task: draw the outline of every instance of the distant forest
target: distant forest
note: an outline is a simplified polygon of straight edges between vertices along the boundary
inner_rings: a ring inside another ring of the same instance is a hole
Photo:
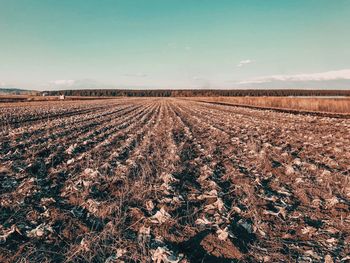
[[[0,95],[37,95],[39,92],[31,90],[27,90],[15,88],[0,88]]]
[[[52,96],[55,96],[63,94],[67,96],[114,96],[137,97],[181,97],[204,96],[350,96],[350,90],[288,90],[281,90],[283,89],[275,90],[260,90],[255,89],[243,90],[128,90],[106,89],[91,89],[87,90],[70,90],[52,91],[48,91],[42,92]]]

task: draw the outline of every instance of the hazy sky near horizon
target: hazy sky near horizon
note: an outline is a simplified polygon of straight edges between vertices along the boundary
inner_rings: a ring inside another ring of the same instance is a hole
[[[0,87],[11,86],[38,89],[116,87],[159,88],[236,88],[253,87],[350,88],[350,0],[216,0],[101,0],[97,1],[87,0],[0,0]]]

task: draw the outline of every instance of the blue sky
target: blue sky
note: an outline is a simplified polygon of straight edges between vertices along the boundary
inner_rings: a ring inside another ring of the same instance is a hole
[[[76,88],[124,88],[269,88],[350,88],[350,1],[346,0],[199,0],[102,0],[98,1],[86,0],[0,0],[0,86],[16,86],[39,89]]]

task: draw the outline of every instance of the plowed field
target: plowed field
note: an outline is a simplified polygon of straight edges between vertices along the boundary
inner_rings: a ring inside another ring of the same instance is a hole
[[[110,100],[16,103],[0,105],[0,262],[247,262],[349,262],[350,249],[350,119],[302,115],[205,103],[178,99],[112,99]]]

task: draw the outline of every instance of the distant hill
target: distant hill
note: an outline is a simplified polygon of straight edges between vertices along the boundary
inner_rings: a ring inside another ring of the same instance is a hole
[[[28,90],[17,88],[10,87],[6,87],[4,88],[0,88],[0,95],[36,95],[40,92],[32,90]]]

